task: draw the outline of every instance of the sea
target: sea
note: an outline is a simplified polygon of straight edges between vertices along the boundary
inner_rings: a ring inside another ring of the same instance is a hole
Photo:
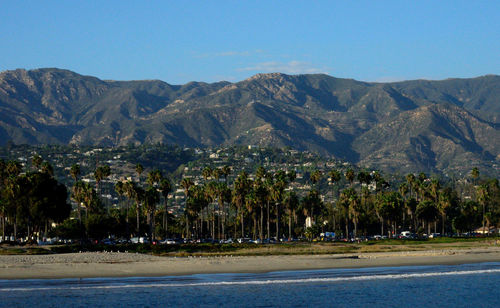
[[[354,269],[337,269],[236,274],[206,274],[179,276],[120,278],[9,280],[0,280],[0,307],[310,307],[314,306],[333,307],[500,307],[500,262],[471,264],[364,268]]]

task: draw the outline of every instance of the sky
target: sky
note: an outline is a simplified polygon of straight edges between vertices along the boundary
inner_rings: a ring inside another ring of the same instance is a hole
[[[172,84],[181,84],[191,81],[214,82],[224,80],[233,82],[242,80],[258,73],[279,72],[289,74],[325,73],[337,77],[379,82],[418,79],[468,78],[489,74],[500,74],[500,1],[423,1],[293,1],[110,1],[16,1],[0,0],[0,71],[22,68],[29,69],[48,67],[68,69],[84,75],[91,75],[103,79],[124,80],[159,79]]]

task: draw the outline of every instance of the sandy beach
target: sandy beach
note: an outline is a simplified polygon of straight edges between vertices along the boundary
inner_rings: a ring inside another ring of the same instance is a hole
[[[262,272],[293,270],[309,270],[314,269],[395,266],[446,264],[460,264],[484,262],[500,262],[500,247],[489,247],[459,250],[435,250],[404,252],[365,253],[351,254],[313,255],[244,256],[200,257],[163,257],[131,253],[110,253],[104,252],[43,255],[0,255],[0,279],[75,278],[106,277],[126,277],[182,275],[210,273],[229,273]]]

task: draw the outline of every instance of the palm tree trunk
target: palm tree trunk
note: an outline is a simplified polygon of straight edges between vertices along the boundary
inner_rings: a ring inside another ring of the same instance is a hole
[[[155,211],[153,211],[152,216],[152,237],[154,241],[156,238],[156,230],[155,215]]]
[[[168,239],[168,211],[167,200],[165,200],[165,205],[164,220],[164,224],[165,234]]]
[[[136,221],[137,225],[136,226],[137,236],[139,235],[140,229],[140,210],[139,203],[137,203],[136,206]]]
[[[278,203],[276,206],[276,217],[277,215],[276,220],[276,240],[279,241],[279,229],[280,219],[279,221],[280,215],[280,207]]]
[[[253,239],[255,240],[257,236],[257,219],[254,215],[253,220]]]
[[[215,204],[212,209],[212,239],[215,239]]]
[[[223,201],[222,206],[222,239],[226,240],[225,231],[225,220],[226,216],[225,211],[225,206]]]
[[[289,213],[289,224],[288,222],[289,226],[289,241],[291,241],[292,235],[291,236],[292,232],[292,212],[290,208]]]
[[[17,241],[17,215],[15,215],[14,218],[14,241]]]
[[[271,238],[270,237],[270,210],[269,199],[267,202],[267,239]]]
[[[349,239],[349,228],[348,223],[349,225],[348,218],[346,215],[345,222],[346,226],[345,224],[346,234],[346,239]]]
[[[445,232],[445,222],[446,216],[444,213],[442,216],[442,231],[441,235],[444,236]]]
[[[241,237],[243,238],[245,237],[244,232],[244,220],[243,213],[242,210],[240,214],[241,230]]]
[[[261,203],[260,210],[260,238],[262,242],[263,238],[263,220],[264,216],[263,215],[263,207]]]
[[[6,228],[5,224],[6,222],[5,216],[2,216],[2,241],[5,241],[5,236]]]

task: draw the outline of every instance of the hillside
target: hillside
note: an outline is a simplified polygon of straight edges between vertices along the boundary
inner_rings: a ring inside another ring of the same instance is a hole
[[[39,144],[44,143],[102,145],[108,146],[147,143],[166,143],[184,146],[209,146],[239,144],[249,144],[267,146],[288,146],[301,150],[308,149],[364,165],[394,171],[420,171],[462,174],[476,166],[495,176],[500,173],[497,165],[500,159],[500,76],[486,76],[469,79],[449,79],[441,81],[418,80],[393,83],[369,83],[323,75],[311,75],[259,74],[237,83],[221,82],[211,84],[194,82],[183,85],[171,85],[161,81],[106,81],[61,69],[40,69],[27,71],[19,70],[0,72],[0,145],[10,140],[18,143]]]

